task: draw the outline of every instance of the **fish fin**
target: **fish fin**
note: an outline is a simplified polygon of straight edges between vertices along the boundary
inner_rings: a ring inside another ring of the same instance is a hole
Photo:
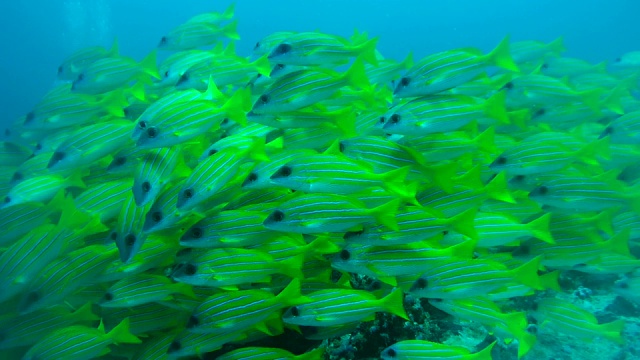
[[[409,319],[404,308],[404,294],[401,288],[397,288],[388,295],[380,300],[385,309],[389,312],[406,320],[410,320]]]
[[[129,326],[130,322],[129,318],[125,318],[122,322],[115,327],[108,333],[105,335],[109,338],[116,344],[121,343],[129,343],[138,344],[143,342],[139,338],[129,332]]]
[[[275,336],[267,326],[265,322],[261,322],[256,325],[255,326],[256,329],[270,336]]]
[[[562,291],[558,281],[559,280],[560,270],[556,270],[540,276],[539,275],[540,282],[545,289],[551,289],[560,292]]]
[[[115,37],[114,38],[111,49],[110,48],[109,53],[110,57],[117,57],[119,54],[119,44],[118,39],[119,38]]]
[[[392,230],[397,231],[399,230],[395,217],[399,206],[402,200],[399,199],[395,199],[386,203],[374,208],[369,210],[371,214],[375,217],[377,221],[381,224]]]
[[[607,323],[599,325],[599,329],[601,334],[608,339],[618,344],[622,344],[625,342],[621,336],[621,332],[623,331],[625,324],[624,320],[619,319],[614,321]]]
[[[506,92],[502,91],[499,91],[495,93],[484,102],[484,108],[485,114],[491,118],[499,121],[504,124],[510,124],[510,120],[507,112],[506,105]]]
[[[371,85],[367,77],[362,59],[357,58],[352,65],[342,76],[348,83],[350,85],[356,88],[367,89],[371,87]]]
[[[483,349],[473,354],[468,356],[468,360],[492,360],[492,356],[491,353],[494,346],[498,342],[494,341]]]
[[[599,88],[595,89],[591,89],[576,93],[582,98],[583,103],[596,113],[600,113],[600,98],[603,92],[603,90]]]
[[[152,77],[157,79],[161,79],[161,78],[158,72],[157,65],[157,52],[158,51],[154,50],[150,53],[139,63],[144,72]]]
[[[537,290],[543,290],[543,286],[542,286],[537,272],[540,267],[540,263],[542,259],[542,256],[537,256],[531,260],[515,269],[511,270],[512,273],[515,280],[522,284]]]
[[[203,94],[203,98],[207,100],[219,100],[224,98],[224,95],[219,89],[215,83],[213,79],[213,76],[210,76],[207,84],[207,88],[205,92]]]
[[[627,88],[626,84],[619,84],[606,96],[603,102],[603,106],[615,113],[621,115],[625,113],[623,107],[621,103],[621,98],[628,94]]]
[[[355,45],[356,48],[359,52],[359,56],[366,62],[375,66],[378,66],[378,60],[376,54],[376,47],[379,39],[376,37],[371,39],[370,39]]]
[[[497,152],[497,148],[496,148],[494,140],[495,136],[495,127],[491,126],[486,129],[481,133],[476,136],[473,140],[479,150],[485,152],[489,153],[493,153]]]
[[[493,199],[505,202],[515,204],[516,202],[508,188],[507,184],[506,175],[504,171],[500,171],[485,187],[485,191],[488,196]]]
[[[401,197],[407,199],[414,199],[409,202],[417,203],[417,200],[415,199],[416,193],[411,191],[411,189],[408,189],[404,182],[411,169],[410,165],[404,167],[398,168],[379,175],[384,187]]]
[[[241,125],[246,126],[247,124],[246,109],[251,106],[250,103],[250,89],[244,87],[243,89],[236,91],[223,106],[224,110],[230,119]]]
[[[278,262],[281,266],[282,273],[292,278],[304,279],[304,275],[301,270],[303,266],[304,260],[305,259],[304,254],[300,254]]]
[[[356,117],[355,113],[351,107],[347,107],[345,111],[338,113],[334,118],[334,124],[348,137],[353,137],[357,136],[356,125]]]
[[[124,107],[129,105],[127,100],[122,89],[118,89],[110,92],[101,99],[98,103],[101,106],[111,115],[118,117],[125,117],[124,111]]]
[[[516,72],[520,71],[518,67],[515,63],[510,54],[509,41],[510,37],[507,34],[503,39],[487,56],[488,60],[495,65],[504,69]]]
[[[527,129],[527,125],[531,118],[531,111],[528,109],[521,109],[517,110],[508,112],[509,118],[512,123],[520,128],[524,130]]]
[[[518,340],[518,357],[519,359],[528,353],[535,344],[537,340],[536,336],[524,330],[520,335],[517,340]]]
[[[312,300],[301,295],[301,282],[299,278],[294,278],[276,297],[277,301],[285,306],[291,306],[309,302]]]
[[[471,239],[472,240],[467,240],[459,244],[454,245],[447,248],[450,256],[456,258],[467,259],[471,259],[475,250],[477,244],[477,240]]]
[[[532,221],[526,224],[527,226],[532,233],[534,237],[539,239],[550,244],[555,244],[554,240],[549,229],[549,226],[551,217],[551,213],[545,213],[545,214]]]
[[[606,243],[606,247],[610,250],[618,254],[630,257],[632,256],[629,250],[629,238],[631,232],[629,228],[625,228],[610,238]]]
[[[547,43],[547,48],[553,52],[556,54],[554,55],[559,55],[564,52],[566,51],[566,49],[564,45],[564,37],[560,36],[548,44]]]
[[[331,241],[329,237],[323,236],[319,236],[315,239],[308,245],[310,250],[314,253],[320,255],[331,254],[340,252],[341,247],[337,245],[332,241]]]
[[[271,72],[271,66],[268,59],[268,55],[266,53],[265,55],[259,58],[252,63],[252,64],[257,72],[263,76],[269,77]]]
[[[223,35],[230,39],[236,40],[240,40],[240,36],[237,32],[237,20],[233,21],[226,25],[220,30],[223,34]]]
[[[235,2],[234,2],[230,4],[221,15],[222,18],[227,19],[231,19],[234,17],[235,9]]]

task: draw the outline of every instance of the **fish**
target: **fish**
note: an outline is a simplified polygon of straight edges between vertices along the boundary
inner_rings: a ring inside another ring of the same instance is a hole
[[[119,280],[108,289],[103,298],[98,304],[103,307],[131,307],[159,301],[164,301],[172,299],[171,295],[177,293],[183,294],[192,297],[196,296],[189,285],[178,283],[172,283],[169,278],[162,276],[147,274],[139,274]]]
[[[331,289],[327,290],[320,290],[306,295],[311,301],[304,304],[294,306],[288,309],[283,315],[283,322],[290,324],[308,326],[335,326],[357,321],[373,320],[376,312],[388,312],[404,319],[409,320],[403,305],[403,293],[401,289],[396,289],[384,298],[378,299],[373,294],[360,290]]]
[[[518,72],[519,68],[514,62],[509,52],[509,37],[507,36],[489,53],[485,55],[476,49],[459,49],[442,52],[430,55],[416,62],[413,67],[408,70],[398,82],[394,90],[394,95],[400,98],[426,96],[439,93],[470,81],[483,74],[488,66],[495,65],[510,71]]]
[[[312,351],[306,352],[300,355],[296,355],[286,350],[278,348],[256,347],[246,347],[244,348],[240,348],[226,353],[218,358],[221,360],[236,360],[249,358],[259,360],[264,360],[278,358],[309,360],[319,360],[323,359],[324,349],[322,348],[318,348]]]
[[[62,190],[73,187],[80,188],[87,188],[82,179],[81,173],[76,173],[66,178],[57,174],[43,175],[27,179],[17,184],[9,190],[8,194],[4,198],[3,203],[0,209],[4,209],[27,203],[34,202],[45,203],[51,200]]]
[[[80,49],[68,57],[58,66],[57,73],[58,80],[75,80],[80,73],[87,67],[98,60],[111,57],[117,57],[119,54],[119,45],[117,39],[114,40],[110,50],[100,46],[88,47]]]
[[[223,25],[216,24],[217,21],[212,22],[195,21],[191,22],[186,22],[178,26],[162,37],[158,44],[158,48],[162,50],[169,50],[173,51],[186,50],[197,48],[214,44],[218,41],[224,38],[235,40],[239,40],[240,38],[237,32],[237,21],[232,21]]]
[[[381,358],[385,360],[436,359],[469,359],[488,360],[492,359],[491,352],[496,343],[494,342],[490,344],[480,351],[472,353],[466,348],[458,346],[452,346],[424,340],[402,340],[384,349],[381,353]]]

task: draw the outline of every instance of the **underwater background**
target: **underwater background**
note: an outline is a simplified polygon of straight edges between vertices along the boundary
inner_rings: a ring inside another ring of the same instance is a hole
[[[411,51],[419,58],[433,52],[457,47],[472,46],[487,50],[507,33],[515,40],[529,40],[550,41],[560,36],[564,36],[568,56],[576,56],[595,63],[612,59],[637,48],[640,29],[636,24],[640,4],[632,0],[614,0],[610,1],[588,0],[578,3],[568,0],[511,1],[507,0],[473,1],[462,0],[442,1],[417,1],[351,0],[305,1],[283,0],[276,3],[250,0],[238,4],[236,13],[241,20],[238,25],[242,38],[237,45],[238,53],[248,55],[255,42],[267,34],[277,31],[320,31],[345,36],[358,29],[380,37],[379,49],[387,56],[399,59]],[[4,48],[0,63],[0,86],[2,114],[0,122],[7,124],[28,111],[55,81],[55,69],[66,56],[82,47],[96,45],[109,46],[114,36],[119,38],[122,52],[139,60],[153,49],[159,34],[179,24],[189,17],[209,10],[213,7],[226,7],[228,1],[191,0],[187,2],[160,0],[152,2],[119,0],[45,0],[28,2],[8,1],[0,3],[0,40]]]
[[[640,27],[636,26],[640,5],[632,1],[275,1],[51,1],[0,3],[0,107],[0,360],[27,359],[386,359],[640,359]]]

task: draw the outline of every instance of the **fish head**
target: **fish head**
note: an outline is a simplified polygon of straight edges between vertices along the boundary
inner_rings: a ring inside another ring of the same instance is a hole
[[[266,108],[270,105],[271,101],[271,97],[270,95],[265,93],[260,96],[256,102],[255,102],[251,111],[257,114],[261,114],[265,108]]]
[[[120,254],[120,258],[123,263],[127,263],[135,256],[142,246],[145,238],[142,234],[136,234],[128,232],[117,233],[116,240],[116,244],[118,248]]]
[[[278,209],[276,209],[264,220],[263,225],[268,228],[273,230],[284,229],[286,228],[286,222],[287,218],[284,212]]]
[[[279,45],[274,48],[268,56],[269,61],[270,60],[277,61],[281,61],[292,55],[294,49],[292,45],[288,43],[280,43]]]
[[[502,154],[496,158],[489,166],[492,170],[496,171],[500,172],[499,171],[503,170],[509,166],[509,162],[508,157],[504,154]]]
[[[193,246],[202,241],[202,239],[206,237],[206,232],[203,226],[196,224],[185,232],[183,236],[180,239],[180,244],[186,246]]]
[[[161,134],[161,132],[159,128],[155,126],[146,126],[144,130],[140,132],[138,139],[137,137],[136,145],[142,148],[153,148],[158,140]],[[138,125],[136,128],[140,127]],[[135,134],[135,129],[134,132]]]
[[[429,286],[429,282],[426,276],[427,275],[423,275],[415,281],[410,289],[410,293],[414,294],[419,296],[421,293],[427,290]]]
[[[540,185],[535,188],[529,193],[529,198],[533,199],[534,200],[538,199],[538,200],[547,198],[551,196],[552,196],[552,192],[553,192],[551,188],[545,185]]]
[[[151,230],[163,221],[164,217],[164,215],[161,209],[153,209],[153,208],[146,214],[145,221],[143,228],[143,231],[148,232]]]

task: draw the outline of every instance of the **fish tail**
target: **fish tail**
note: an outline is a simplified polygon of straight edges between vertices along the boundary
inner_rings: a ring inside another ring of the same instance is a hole
[[[614,212],[613,208],[605,211],[600,212],[599,214],[592,218],[592,220],[598,230],[602,231],[608,235],[612,237],[614,233],[612,225],[612,215]]]
[[[83,178],[83,173],[81,172],[75,172],[73,175],[69,176],[66,180],[66,187],[76,187],[84,189],[86,186],[82,178]]]
[[[539,275],[540,282],[545,289],[549,289],[557,291],[562,291],[558,281],[559,280],[560,270],[556,270],[540,276]]]
[[[518,67],[515,63],[510,54],[509,41],[509,36],[507,35],[498,45],[495,49],[491,51],[488,55],[489,60],[495,65],[504,69],[516,72],[520,71]]]
[[[371,214],[375,217],[378,222],[383,225],[392,230],[397,231],[399,230],[395,217],[397,212],[398,207],[401,201],[400,199],[395,199],[388,202],[370,210]]]
[[[118,39],[119,38],[115,37],[114,38],[111,49],[110,48],[109,53],[110,57],[117,57],[119,54],[119,44]]]
[[[510,120],[507,112],[505,103],[506,99],[506,93],[503,91],[498,91],[484,102],[484,110],[486,115],[494,119],[499,121],[504,124],[509,124]]]
[[[247,106],[250,106],[250,91],[248,88],[244,88],[235,92],[223,106],[226,113],[230,119],[246,127],[247,123],[246,110]]]
[[[542,256],[538,256],[517,268],[512,270],[515,279],[522,284],[537,290],[542,290],[543,286],[541,285],[539,277],[537,272],[540,267]]]
[[[404,183],[405,180],[411,169],[411,166],[406,166],[389,171],[385,173],[379,174],[381,180],[386,188],[402,197],[415,197],[415,193],[412,194],[408,192]]]
[[[401,68],[402,68],[407,70],[414,66],[413,54],[414,53],[410,52],[409,53],[401,63],[400,62]]]
[[[484,152],[490,153],[494,153],[498,150],[496,149],[494,140],[495,138],[495,129],[492,125],[478,135],[473,139],[478,149]]]
[[[76,310],[73,314],[74,321],[82,322],[89,321],[96,321],[100,320],[100,317],[96,315],[92,312],[92,307],[90,302],[88,302]]]
[[[491,353],[493,348],[496,344],[496,340],[483,349],[473,354],[471,354],[467,357],[465,357],[469,360],[489,360],[493,359]]]
[[[397,288],[388,295],[380,300],[387,311],[406,320],[410,320],[409,319],[404,308],[404,294],[401,288]]]
[[[157,67],[157,52],[158,51],[154,50],[146,57],[140,62],[140,65],[144,72],[145,73],[157,79],[161,79],[160,78]]]
[[[454,162],[450,163],[446,163],[434,165],[429,167],[435,184],[447,193],[453,193],[453,184],[451,180],[453,178],[455,178],[457,172],[458,164]]]
[[[599,329],[602,335],[608,339],[618,344],[623,344],[624,342],[621,336],[621,333],[625,325],[624,320],[620,319],[614,321],[599,325]]]
[[[129,105],[122,89],[118,89],[111,92],[104,96],[98,103],[111,115],[118,117],[125,117],[123,108]]]
[[[497,200],[515,204],[516,202],[508,189],[507,185],[506,176],[504,172],[500,172],[485,186],[485,190],[487,195],[491,198]]]
[[[223,13],[221,17],[225,19],[230,19],[234,17],[235,9],[235,3],[231,3]]]
[[[508,112],[508,117],[509,115],[510,122],[522,129],[526,129],[527,128],[527,124],[531,118],[531,111],[528,109],[518,109],[520,110],[512,111]]]
[[[478,241],[474,239],[470,239],[472,240],[467,240],[459,244],[447,248],[451,257],[465,259],[472,259],[473,255],[477,242]]]
[[[188,297],[193,299],[197,299],[197,297],[193,289],[192,285],[184,283],[176,283],[172,285],[174,286],[173,290],[177,293],[182,294]]]
[[[287,259],[279,262],[282,267],[282,272],[288,276],[294,278],[301,279],[305,278],[301,270],[303,266],[304,260],[304,254],[300,254]]]
[[[346,80],[348,84],[356,88],[369,89],[371,86],[366,74],[364,64],[361,58],[356,58],[356,59],[350,68],[345,72],[343,76]]]
[[[528,353],[535,344],[537,340],[536,336],[530,333],[525,330],[524,329],[518,338],[518,357],[519,359]]]
[[[301,295],[301,282],[299,278],[294,278],[276,297],[277,300],[285,305],[289,306],[296,305],[312,301],[306,297]]]
[[[475,229],[474,223],[477,212],[477,208],[471,208],[449,219],[454,229],[461,234],[473,239],[478,239],[478,235]]]
[[[223,35],[228,38],[235,40],[240,40],[240,36],[237,32],[237,21],[233,21],[223,27],[222,30]]]
[[[125,318],[121,323],[114,328],[108,333],[106,334],[109,339],[110,337],[115,344],[121,343],[128,343],[137,344],[143,342],[139,338],[129,332],[129,326],[130,322],[129,318]]]
[[[626,228],[613,236],[607,241],[607,247],[612,251],[619,254],[626,256],[631,256],[629,249],[629,245],[630,229]]]
[[[214,79],[213,81],[213,76],[210,76],[207,84],[207,88],[203,96],[204,99],[211,100],[221,99],[225,96],[224,95],[219,89],[215,83]]]
[[[319,236],[308,245],[313,253],[321,255],[337,253],[342,249],[332,241],[329,237],[323,236]]]
[[[143,83],[142,82],[138,82],[129,88],[129,93],[135,98],[143,102],[147,101],[145,87]]]
[[[345,135],[349,137],[353,137],[357,136],[356,125],[356,116],[353,110],[350,107],[348,112],[342,112],[336,116],[334,120],[336,125]]]
[[[577,93],[582,99],[584,104],[586,105],[595,112],[598,113],[600,112],[600,99],[603,92],[602,89],[596,88],[598,89],[592,89],[583,91]]]
[[[625,113],[623,107],[621,103],[621,98],[628,94],[627,86],[623,83],[615,87],[605,98],[603,102],[603,106],[615,113],[621,115]]]
[[[551,217],[551,213],[547,213],[530,222],[527,225],[534,236],[539,239],[550,244],[556,244],[550,232],[549,227]]]
[[[265,55],[259,58],[252,63],[252,64],[259,74],[260,74],[264,76],[269,77],[271,72],[271,65],[268,59],[268,55],[265,54]]]
[[[360,54],[359,55],[366,62],[375,66],[378,66],[378,61],[376,53],[376,46],[379,40],[376,36],[375,38],[370,39],[359,44],[356,47]]]

